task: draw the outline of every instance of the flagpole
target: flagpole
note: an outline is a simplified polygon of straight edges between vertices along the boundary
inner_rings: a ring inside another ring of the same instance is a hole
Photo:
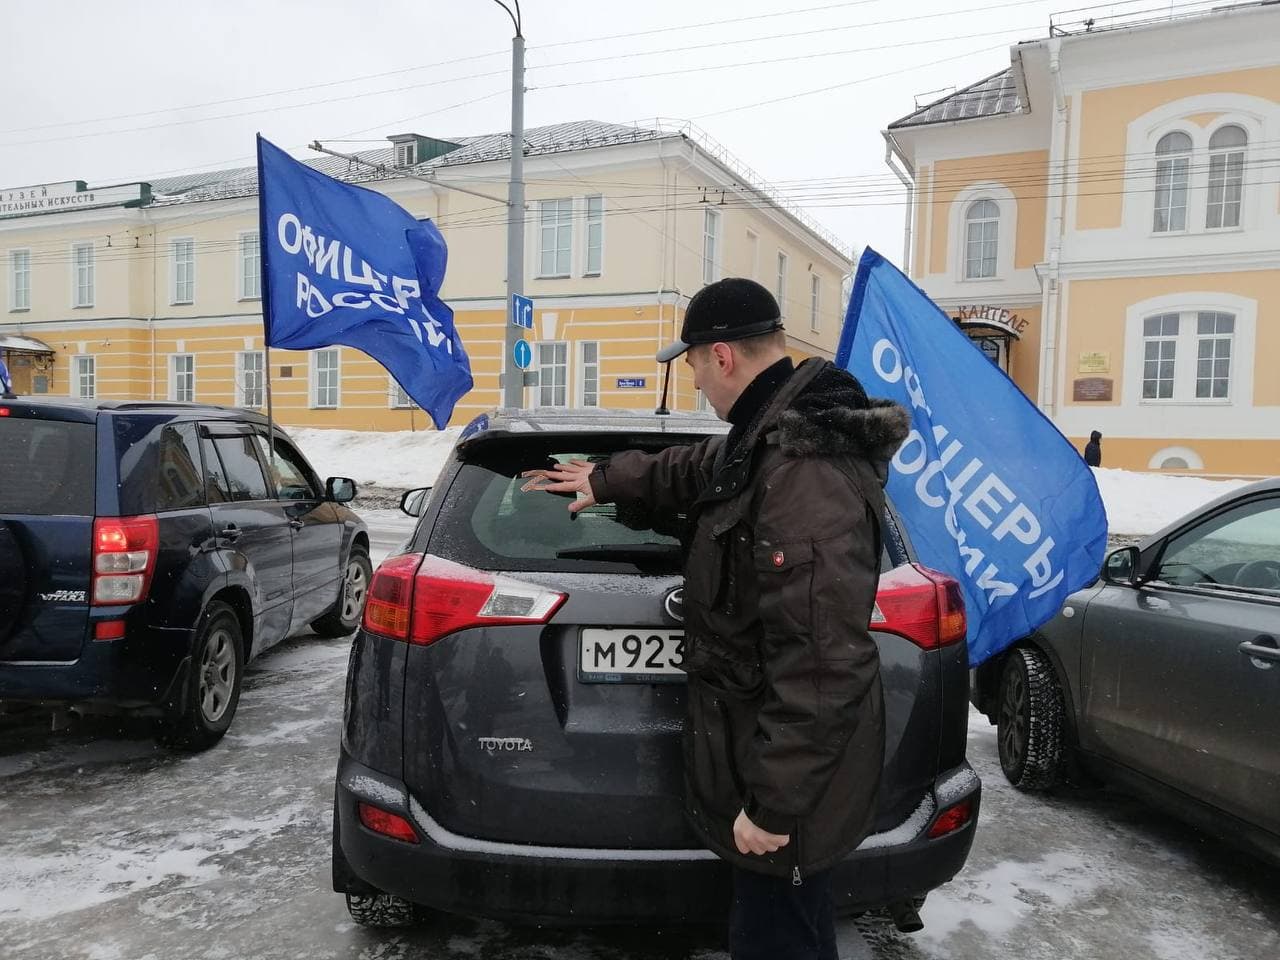
[[[271,372],[271,358],[270,345],[264,336],[264,363],[265,395],[268,420],[269,452],[270,466],[274,476],[275,470],[275,447],[274,442],[275,438]]]
[[[275,484],[275,437],[272,394],[270,342],[271,344],[271,308],[269,254],[270,248],[265,197],[265,180],[263,172],[262,137],[259,132],[256,137],[259,232],[259,260],[260,284],[264,337],[264,381],[268,423],[269,465],[273,476],[271,481]]]

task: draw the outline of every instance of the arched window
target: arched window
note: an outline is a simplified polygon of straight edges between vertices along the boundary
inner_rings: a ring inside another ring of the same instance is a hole
[[[1239,227],[1242,202],[1243,173],[1248,134],[1238,125],[1226,125],[1215,131],[1210,139],[1209,188],[1206,221],[1207,229]]]
[[[1156,180],[1154,221],[1153,228],[1155,232],[1185,231],[1188,188],[1189,162],[1192,146],[1191,138],[1185,133],[1176,130],[1161,137],[1156,146]]]
[[[998,206],[993,200],[981,199],[973,202],[966,212],[966,258],[965,279],[978,279],[995,277],[996,273],[1000,211]]]

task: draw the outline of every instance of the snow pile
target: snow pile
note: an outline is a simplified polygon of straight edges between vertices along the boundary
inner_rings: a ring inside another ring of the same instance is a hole
[[[1144,535],[1151,534],[1222,495],[1246,485],[1246,480],[1212,480],[1196,477],[1137,472],[1114,469],[1099,468],[1094,471],[1108,517],[1111,535]]]
[[[370,432],[311,428],[295,428],[288,430],[321,476],[348,476],[360,484],[402,489],[433,485],[460,432],[459,428],[437,431]],[[1244,485],[1246,481],[1209,479],[1113,469],[1094,470],[1109,519],[1111,535],[1148,535],[1216,498]]]
[[[288,432],[322,478],[333,476],[352,478],[359,484],[405,489],[433,485],[461,429],[388,432],[355,431],[312,428],[289,428]]]

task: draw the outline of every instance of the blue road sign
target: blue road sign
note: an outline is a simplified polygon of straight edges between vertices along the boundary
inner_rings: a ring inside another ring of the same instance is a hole
[[[521,339],[515,343],[513,350],[513,355],[514,361],[517,367],[522,370],[527,369],[531,364],[533,356],[533,351],[528,341]]]
[[[616,378],[616,386],[620,389],[630,389],[645,388],[646,384],[646,378],[641,377],[621,378]]]
[[[513,325],[526,329],[533,329],[533,302],[531,298],[513,294],[511,298],[510,314]]]

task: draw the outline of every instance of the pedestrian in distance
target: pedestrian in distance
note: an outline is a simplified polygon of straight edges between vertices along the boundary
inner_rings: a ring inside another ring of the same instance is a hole
[[[1101,467],[1102,458],[1101,445],[1102,434],[1095,429],[1091,434],[1090,439],[1084,450],[1084,458],[1087,465],[1091,467]]]
[[[609,502],[661,516],[685,515],[684,593],[687,693],[684,743],[687,817],[708,847],[733,866],[733,897],[729,935],[733,960],[836,960],[832,868],[857,847],[871,827],[884,752],[884,714],[877,648],[869,632],[882,552],[880,525],[889,460],[910,430],[910,414],[893,401],[870,399],[856,379],[827,360],[811,358],[796,366],[788,355],[778,303],[764,287],[748,279],[728,278],[702,288],[688,304],[680,339],[657,353],[660,363],[682,356],[716,414],[731,424],[730,433],[655,453],[625,451],[598,465],[579,461],[527,471],[524,488],[574,496],[570,512]]]

